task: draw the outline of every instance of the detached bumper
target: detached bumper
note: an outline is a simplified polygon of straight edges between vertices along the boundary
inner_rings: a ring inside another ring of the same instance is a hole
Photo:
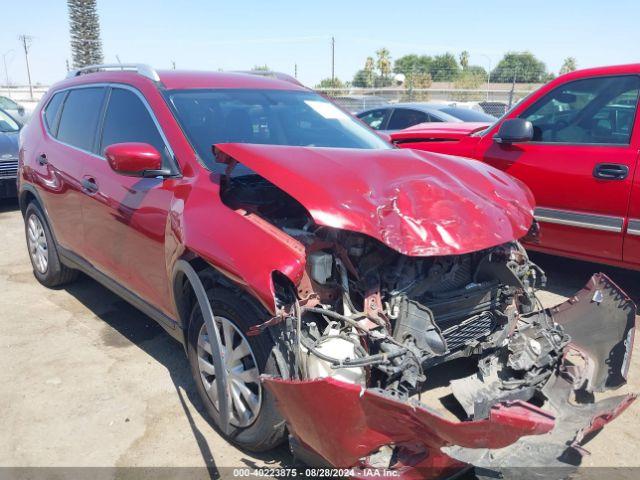
[[[452,422],[419,403],[399,401],[380,390],[366,389],[329,378],[311,381],[294,381],[263,377],[264,386],[272,393],[297,445],[309,455],[335,467],[353,468],[353,478],[379,478],[381,470],[392,470],[396,478],[411,479],[447,477],[470,465],[496,470],[512,467],[565,467],[578,464],[584,451],[580,446],[584,439],[623,412],[635,399],[636,395],[620,395],[595,402],[594,393],[617,388],[625,383],[633,344],[636,306],[606,275],[596,274],[582,290],[563,304],[538,313],[550,316],[572,337],[553,373],[539,392],[546,400],[543,409],[521,400],[493,404],[486,418]],[[526,478],[526,469],[520,469],[520,478]],[[380,455],[382,451],[394,452],[389,455]]]

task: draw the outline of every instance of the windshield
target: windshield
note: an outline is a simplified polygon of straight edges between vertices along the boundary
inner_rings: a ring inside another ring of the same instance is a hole
[[[19,125],[12,117],[2,110],[0,110],[0,132],[5,133],[16,132],[20,129]]]
[[[300,91],[230,89],[214,90],[174,90],[167,93],[168,99],[184,132],[200,157],[209,169],[215,169],[215,161],[211,146],[220,143],[243,143],[365,149],[386,149],[392,147],[354,118],[321,96],[311,92]]]
[[[459,119],[465,122],[486,122],[491,123],[495,122],[496,118],[487,114],[483,112],[479,112],[474,110],[464,108],[447,107],[439,110]]]

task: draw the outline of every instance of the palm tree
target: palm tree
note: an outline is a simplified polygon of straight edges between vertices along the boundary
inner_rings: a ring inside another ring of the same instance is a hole
[[[376,51],[377,59],[377,67],[380,73],[383,78],[387,78],[391,72],[392,68],[391,59],[389,50],[383,47]]]
[[[365,72],[365,76],[366,86],[370,88],[374,86],[375,74],[374,70],[375,68],[374,59],[371,57],[367,57],[365,64],[364,70]]]
[[[469,64],[469,56],[470,58],[469,52],[465,50],[466,51],[461,52],[459,58],[460,64],[463,70],[466,70]]]

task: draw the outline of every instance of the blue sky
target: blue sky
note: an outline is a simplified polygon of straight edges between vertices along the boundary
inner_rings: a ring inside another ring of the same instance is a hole
[[[240,70],[264,64],[275,70],[292,73],[297,62],[299,78],[309,86],[330,75],[330,38],[334,35],[336,43],[336,76],[347,81],[364,63],[365,58],[381,46],[387,46],[393,58],[409,53],[434,54],[449,51],[457,55],[463,50],[471,52],[471,62],[486,67],[496,64],[504,52],[510,50],[529,50],[545,62],[550,70],[557,72],[566,56],[575,56],[579,67],[639,62],[640,4],[637,0],[563,0],[526,2],[509,0],[453,1],[406,0],[402,1],[336,1],[242,0],[230,1],[98,0],[105,60],[115,63],[117,54],[122,62],[145,62],[159,68],[169,68],[173,59],[178,68]],[[14,83],[26,83],[24,56],[17,38],[22,32],[33,36],[30,57],[33,81],[49,85],[65,75],[65,60],[70,59],[67,10],[65,0],[4,0],[1,8],[0,55],[12,50],[7,56],[10,80]],[[1,83],[4,83],[4,68],[0,62]]]

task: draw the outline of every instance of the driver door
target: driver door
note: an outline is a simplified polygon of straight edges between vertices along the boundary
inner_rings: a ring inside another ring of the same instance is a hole
[[[640,87],[640,77],[631,75],[593,77],[568,82],[547,93],[523,111],[520,117],[532,122],[534,129],[533,141],[515,144],[499,144],[488,138],[482,160],[520,179],[530,187],[536,199],[536,217],[541,223],[540,247],[558,252],[574,252],[604,260],[622,260],[623,235],[622,231],[627,211],[638,148],[638,138],[632,135]]]

